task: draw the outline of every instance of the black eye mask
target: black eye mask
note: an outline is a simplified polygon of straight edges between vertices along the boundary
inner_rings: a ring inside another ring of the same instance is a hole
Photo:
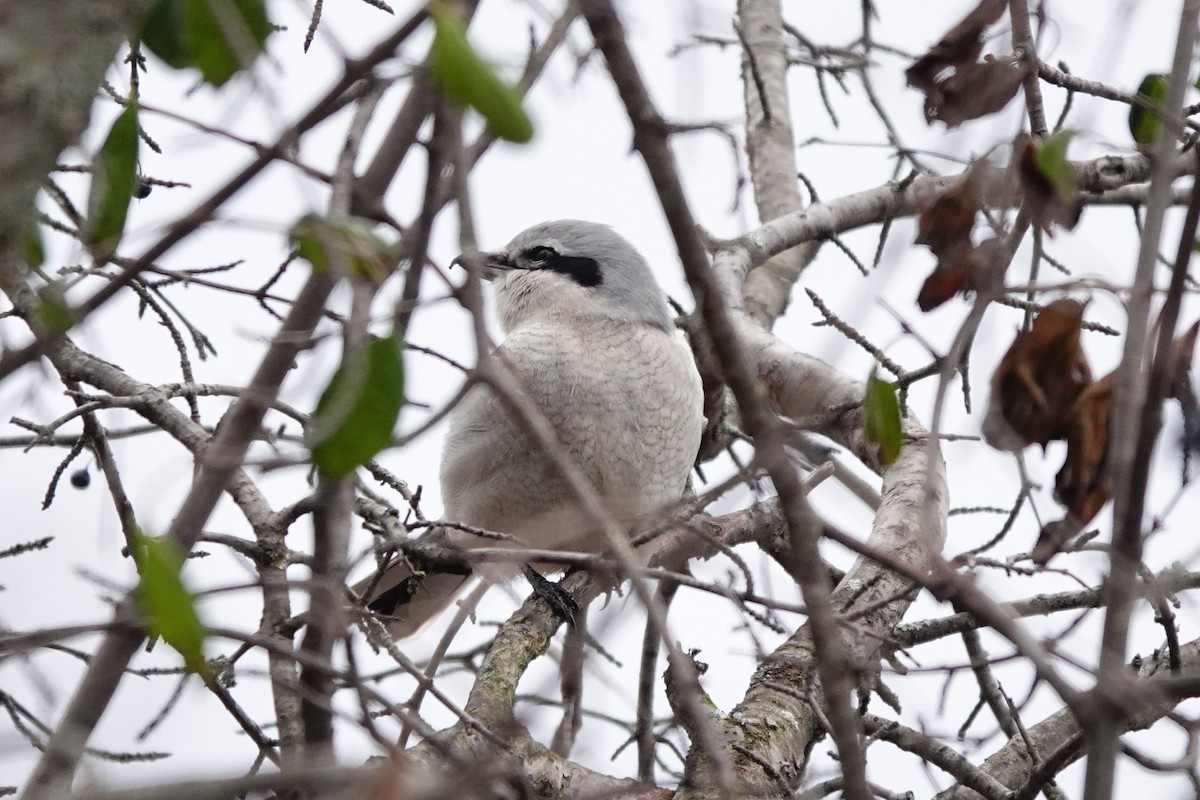
[[[553,271],[568,277],[581,286],[592,288],[602,284],[602,276],[598,261],[589,257],[562,255],[547,246],[536,246],[525,251],[521,254],[531,264],[530,269],[543,269]]]

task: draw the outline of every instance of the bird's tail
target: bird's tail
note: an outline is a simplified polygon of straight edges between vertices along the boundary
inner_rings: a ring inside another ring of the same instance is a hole
[[[364,601],[365,607],[379,616],[386,625],[392,637],[398,640],[411,636],[451,603],[472,575],[441,572],[417,573],[401,557],[386,566],[381,576],[373,575],[352,586],[352,592]]]

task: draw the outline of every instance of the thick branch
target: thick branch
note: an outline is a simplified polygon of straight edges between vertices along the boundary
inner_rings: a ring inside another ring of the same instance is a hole
[[[1065,747],[1073,748],[1062,758],[1060,769],[1069,765],[1083,755],[1083,748],[1074,746],[1082,735],[1083,729],[1076,715],[1069,709],[1064,709],[1028,729],[1030,740],[1039,753],[1045,755],[1058,752]],[[991,777],[1012,791],[1025,787],[1024,796],[1035,794],[1041,787],[1026,785],[1036,769],[1022,736],[1013,736],[999,751],[986,759],[981,769]],[[1122,732],[1147,728],[1168,713],[1173,705],[1169,702],[1144,702],[1138,714],[1132,717],[1122,716],[1117,720],[1117,729]],[[1146,688],[1152,692],[1154,687],[1161,683],[1166,688],[1172,681],[1165,653],[1156,653],[1154,657],[1145,660],[1138,672],[1138,678],[1148,679]],[[1200,670],[1200,640],[1195,640],[1180,648],[1185,671]],[[960,784],[938,795],[936,800],[980,800],[980,795]]]
[[[738,280],[752,268],[774,255],[802,243],[916,213],[935,196],[959,181],[961,176],[931,178],[919,177],[900,188],[893,183],[829,201],[813,204],[806,209],[769,222],[734,241],[746,249],[746,260],[734,270]],[[1107,157],[1072,164],[1076,171],[1076,185],[1089,201],[1089,195],[1099,195],[1096,200],[1103,202],[1103,193],[1149,180],[1151,160],[1145,156]],[[987,204],[999,208],[1013,207],[1021,202],[1007,169],[993,166],[980,166],[981,194]],[[1192,159],[1184,155],[1172,155],[1166,159],[1168,175],[1176,177],[1191,173]]]
[[[738,5],[737,23],[744,50],[742,60],[743,89],[746,113],[746,151],[749,161],[749,170],[759,217],[764,222],[802,210],[803,202],[799,189],[787,78],[789,63],[784,39],[781,4],[779,0],[742,0]],[[747,313],[762,327],[769,329],[786,308],[792,287],[802,271],[814,258],[820,244],[818,240],[779,254],[751,272],[743,288],[743,299]]]

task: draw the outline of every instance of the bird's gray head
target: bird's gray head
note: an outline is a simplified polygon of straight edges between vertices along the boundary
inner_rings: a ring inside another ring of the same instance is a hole
[[[498,316],[505,330],[510,331],[524,322],[538,317],[555,316],[604,318],[652,324],[668,332],[673,330],[672,317],[664,295],[645,260],[631,244],[607,226],[587,221],[559,220],[538,224],[519,234],[500,251],[481,254],[488,278],[495,284]]]

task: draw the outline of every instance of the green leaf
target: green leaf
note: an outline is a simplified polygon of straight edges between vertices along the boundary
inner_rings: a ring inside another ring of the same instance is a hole
[[[184,15],[183,38],[193,66],[199,68],[205,81],[219,87],[240,70],[250,66],[265,47],[266,40],[273,29],[267,15],[264,0],[184,0]]]
[[[177,69],[184,69],[192,65],[183,37],[183,0],[159,0],[148,16],[140,35],[141,42],[148,50],[170,66]]]
[[[265,0],[160,0],[147,18],[140,38],[149,50],[169,65],[176,68],[194,67],[200,70],[203,80],[215,86],[221,86],[239,71],[250,66],[264,50],[266,40],[274,29],[267,14]]]
[[[85,234],[92,253],[98,260],[105,260],[114,253],[123,233],[130,201],[139,181],[137,172],[139,137],[138,113],[136,103],[130,102],[114,122],[104,142],[92,163],[92,178],[88,200],[88,215]]]
[[[1155,111],[1132,104],[1129,114],[1129,129],[1136,143],[1143,145],[1153,144],[1161,127],[1161,121]],[[1145,76],[1139,86],[1137,95],[1156,107],[1161,106],[1167,92],[1168,76],[1163,74],[1151,73]]]
[[[300,257],[306,260],[319,272],[329,269],[331,257],[340,259],[339,266],[351,274],[371,279],[376,283],[382,283],[395,264],[395,250],[373,232],[373,223],[358,217],[325,218],[309,214],[302,218],[292,227],[289,236]]]
[[[1070,142],[1074,135],[1074,131],[1061,130],[1044,139],[1037,147],[1033,158],[1039,171],[1044,175],[1054,188],[1059,199],[1069,201],[1076,196],[1076,170],[1067,158],[1067,150]]]
[[[404,375],[401,343],[394,337],[371,337],[346,356],[319,400],[306,434],[314,465],[323,476],[337,480],[346,477],[388,445],[404,400]]]
[[[160,637],[180,654],[189,670],[206,675],[207,667],[203,654],[206,630],[197,613],[194,597],[184,584],[181,577],[183,556],[175,542],[170,539],[149,537],[135,532],[131,550],[139,575],[137,595],[149,635]]]
[[[878,378],[874,368],[868,379],[863,403],[865,432],[867,440],[879,447],[881,461],[886,465],[890,465],[898,456],[901,448],[901,419],[899,405],[894,384]]]
[[[37,267],[43,264],[45,260],[45,249],[41,226],[37,218],[33,216],[28,223],[21,244],[21,258],[28,267]]]
[[[533,136],[532,122],[522,108],[520,95],[514,88],[500,79],[491,65],[486,62],[469,43],[456,12],[442,2],[431,2],[428,9],[435,22],[435,35],[429,58],[431,74],[444,95],[464,105],[474,109],[484,117],[491,132],[496,136],[518,143],[528,142]]]

